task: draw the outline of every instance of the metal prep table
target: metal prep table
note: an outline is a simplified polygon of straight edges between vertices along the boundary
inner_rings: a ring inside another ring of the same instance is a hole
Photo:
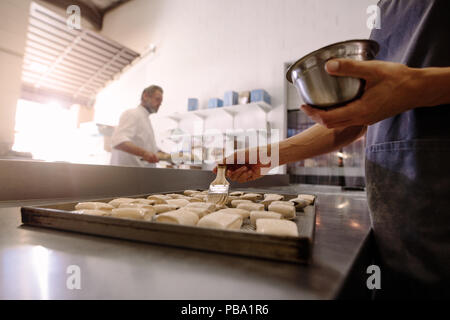
[[[365,192],[343,192],[339,187],[304,185],[291,185],[276,187],[265,187],[264,189],[289,193],[312,193],[318,196],[318,205],[312,263],[308,266],[161,246],[53,230],[21,226],[20,206],[53,203],[57,200],[0,202],[0,299],[225,299],[332,299],[349,295],[361,298],[370,293],[364,288],[366,280],[362,272],[369,262],[367,253],[370,236],[370,223]],[[72,265],[80,266],[81,289],[67,289],[66,282],[69,276],[67,268]],[[75,200],[85,200],[86,196]]]

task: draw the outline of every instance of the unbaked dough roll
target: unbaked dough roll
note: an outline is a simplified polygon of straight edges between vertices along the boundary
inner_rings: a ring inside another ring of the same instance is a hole
[[[107,203],[99,202],[79,202],[75,207],[76,210],[88,209],[91,210],[97,210],[110,211],[115,208],[111,205]]]
[[[186,205],[185,208],[190,208],[192,207],[197,208],[201,208],[205,209],[209,212],[211,212],[215,211],[216,207],[216,205],[212,203],[202,202],[193,202]]]
[[[264,201],[263,199],[260,203],[264,204],[266,209],[267,209],[270,204],[275,201],[280,201],[284,199],[284,197],[283,195],[275,194],[265,194],[264,197]]]
[[[262,195],[261,194],[253,193],[247,193],[245,194],[240,196],[240,199],[247,200],[256,201],[262,199]]]
[[[256,232],[267,234],[282,236],[289,236],[298,237],[298,228],[296,223],[287,220],[267,219],[262,218],[256,220]]]
[[[118,208],[120,204],[125,203],[131,203],[135,201],[137,199],[131,198],[117,198],[112,200],[107,204],[109,204],[113,206],[113,207]]]
[[[217,204],[215,206],[215,210],[213,211],[223,210],[221,209],[226,209],[228,208],[225,204],[221,205]]]
[[[281,201],[284,199],[284,196],[279,194],[264,194],[264,200]]]
[[[196,195],[198,194],[194,195],[193,194],[192,198],[198,199],[202,202],[206,202],[207,198],[207,195],[200,194]]]
[[[289,201],[274,201],[270,204],[278,204],[285,205],[294,206],[294,203],[293,203]]]
[[[83,209],[79,210],[76,210],[71,212],[82,214],[92,215],[99,216],[109,216],[111,215],[111,211],[109,209],[109,211],[90,209]]]
[[[155,200],[155,204],[167,204],[167,200],[171,200],[172,198],[168,196],[164,195],[151,195],[146,198],[150,200]]]
[[[152,205],[135,202],[129,202],[127,203],[123,203],[119,204],[119,208],[139,208],[137,209],[146,208],[153,208],[153,206]]]
[[[140,198],[136,198],[138,199],[133,199],[135,200],[130,203],[134,203],[148,205],[153,205],[155,204],[155,200],[151,200]],[[120,208],[120,205],[119,206]]]
[[[157,214],[169,211],[177,210],[177,207],[173,205],[169,204],[156,204],[152,207],[155,209],[156,213]]]
[[[299,198],[307,200],[309,202],[308,205],[309,205],[313,204],[315,197],[314,195],[304,194],[299,194],[298,197]]]
[[[292,205],[273,203],[271,203],[268,208],[271,211],[277,212],[282,214],[284,218],[289,219],[295,218],[296,214],[296,210],[293,204]]]
[[[245,192],[239,191],[235,191],[228,194],[231,196],[235,196],[239,197],[245,194],[243,193]]]
[[[231,202],[231,206],[234,208],[238,206],[239,204],[244,203],[254,203],[250,200],[242,199],[238,199],[236,200],[232,200]]]
[[[158,222],[170,223],[174,224],[187,225],[196,225],[199,219],[197,214],[188,210],[182,209],[178,209],[180,210],[176,210],[167,212],[157,215],[155,220]]]
[[[154,216],[157,212],[154,206],[148,205],[149,204],[135,203],[121,203],[119,206],[119,208],[124,208],[141,209],[145,210],[145,214],[148,215]]]
[[[167,196],[171,198],[172,199],[177,199],[181,197],[184,197],[184,195],[172,193],[168,194],[165,194],[165,196]]]
[[[216,212],[219,212],[231,214],[239,214],[243,220],[249,218],[250,214],[251,213],[247,210],[236,208],[226,208],[218,211]]]
[[[228,206],[231,206],[231,202],[234,200],[237,200],[241,198],[237,196],[234,196],[228,195],[227,199],[225,204]]]
[[[184,199],[172,199],[170,200],[166,200],[167,204],[172,205],[174,205],[178,207],[179,208],[183,207],[190,203],[188,200]]]
[[[121,218],[134,219],[139,220],[143,220],[150,221],[155,214],[156,212],[153,208],[152,210],[141,208],[117,208],[112,210],[111,217]]]
[[[266,219],[281,219],[283,214],[271,211],[264,211],[258,210],[256,211],[251,211],[250,214],[250,221],[251,225],[255,226],[256,225],[256,221],[259,219],[265,218]]]
[[[193,196],[195,194],[201,193],[201,191],[199,190],[186,190],[183,192],[185,196]]]
[[[203,217],[199,221],[197,225],[201,227],[217,228],[224,229],[230,229],[237,230],[241,228],[242,222],[242,217],[238,214],[234,214],[221,212],[217,211]]]
[[[302,209],[309,205],[311,203],[308,200],[300,198],[293,198],[295,199],[290,199],[289,202],[292,202],[294,205],[296,209]]]
[[[205,208],[195,207],[190,207],[188,208],[186,207],[181,208],[184,210],[190,211],[196,214],[199,218],[199,219],[206,215],[210,213],[210,211]]]
[[[242,203],[237,206],[238,209],[243,209],[249,211],[265,210],[264,209],[264,205],[259,203]]]

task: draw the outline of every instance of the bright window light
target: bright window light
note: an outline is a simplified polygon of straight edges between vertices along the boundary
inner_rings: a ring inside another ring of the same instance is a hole
[[[49,161],[61,161],[79,163],[109,164],[109,153],[104,151],[103,138],[98,132],[95,123],[86,123],[77,128],[78,114],[79,106],[73,106],[70,108],[63,108],[58,101],[51,101],[46,104],[42,104],[24,100],[19,100],[16,108],[15,143],[12,149],[16,151],[31,152],[33,155],[33,159]]]

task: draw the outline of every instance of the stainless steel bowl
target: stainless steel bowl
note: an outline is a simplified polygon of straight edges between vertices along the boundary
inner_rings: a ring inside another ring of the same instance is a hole
[[[292,65],[287,72],[286,77],[288,81],[294,84],[305,103],[315,107],[325,109],[338,106],[343,105],[361,96],[364,90],[365,82],[361,79],[350,77],[341,77],[329,75],[325,69],[325,65],[328,60],[335,58],[347,58],[361,61],[374,59],[379,50],[379,45],[376,41],[370,40],[350,40],[329,45],[313,52],[301,58]]]

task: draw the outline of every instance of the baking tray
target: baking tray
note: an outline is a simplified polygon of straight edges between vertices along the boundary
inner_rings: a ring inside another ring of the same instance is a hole
[[[93,235],[110,237],[156,244],[245,256],[305,264],[310,262],[314,236],[317,196],[316,201],[311,205],[296,213],[296,217],[293,221],[298,225],[299,237],[291,237],[261,234],[254,231],[248,230],[244,227],[240,230],[227,230],[145,221],[79,214],[70,212],[78,202],[59,203],[42,206],[26,206],[21,208],[22,223],[25,225],[69,231]],[[183,193],[183,191],[171,191],[167,192],[128,196],[132,198],[142,198],[154,194]],[[251,189],[241,190],[245,192],[270,193],[266,190]],[[278,193],[285,196],[285,200],[296,198],[297,194]],[[104,199],[88,200],[93,201],[107,202],[118,197]],[[272,189],[271,193],[275,193]]]

